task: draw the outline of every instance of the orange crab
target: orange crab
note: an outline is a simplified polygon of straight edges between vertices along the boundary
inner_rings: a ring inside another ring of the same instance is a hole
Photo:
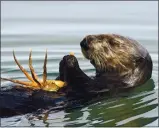
[[[13,52],[13,56],[16,63],[20,69],[30,81],[23,81],[17,80],[6,78],[0,78],[3,80],[12,81],[10,82],[21,84],[27,87],[34,89],[41,89],[47,91],[55,91],[55,92],[59,90],[61,88],[67,85],[67,83],[59,80],[47,80],[47,70],[46,66],[47,62],[47,51],[46,51],[44,63],[43,70],[43,79],[41,80],[40,81],[36,74],[33,67],[32,68],[32,63],[31,52],[30,50],[29,61],[29,67],[31,72],[32,78],[30,75],[20,64],[16,58],[15,55],[14,50]],[[74,55],[75,54],[71,52],[70,55]]]

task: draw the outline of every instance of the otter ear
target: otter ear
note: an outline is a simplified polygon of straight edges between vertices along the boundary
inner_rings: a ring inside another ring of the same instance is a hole
[[[113,45],[114,44],[114,40],[113,37],[112,37],[109,35],[104,35],[106,36],[101,35],[100,37],[99,35],[99,40],[103,41],[109,44],[109,45]]]
[[[115,39],[111,37],[108,37],[107,39],[109,44],[112,46],[120,46],[120,44],[119,40]]]

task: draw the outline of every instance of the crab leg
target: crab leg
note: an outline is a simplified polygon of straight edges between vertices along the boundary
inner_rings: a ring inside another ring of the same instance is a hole
[[[42,87],[42,86],[40,82],[39,83],[38,78],[35,72],[33,67],[32,66],[32,60],[31,56],[31,52],[30,50],[29,61],[29,65],[32,76],[33,80],[38,84],[41,89]]]
[[[30,81],[34,82],[32,78],[26,70],[22,67],[18,61],[15,56],[14,49],[13,51],[13,56],[16,63],[20,69]]]
[[[32,86],[32,83],[30,82],[25,82],[17,80],[6,78],[1,78],[2,80],[11,81],[11,82],[20,84],[28,86]]]
[[[47,60],[47,49],[46,51],[44,63],[43,70],[43,86],[47,85],[45,84],[47,79],[47,66],[46,68]]]

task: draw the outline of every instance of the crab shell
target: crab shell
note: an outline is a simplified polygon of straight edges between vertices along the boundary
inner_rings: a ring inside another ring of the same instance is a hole
[[[20,64],[16,58],[15,55],[14,50],[13,52],[13,56],[16,63],[20,69],[25,75],[29,81],[24,81],[16,80],[8,78],[0,78],[3,80],[10,81],[14,83],[17,83],[23,85],[32,89],[41,89],[47,91],[55,91],[55,92],[59,90],[61,88],[67,85],[67,83],[59,80],[47,80],[47,70],[46,66],[47,62],[47,51],[46,51],[44,63],[43,70],[43,80],[39,80],[39,79],[36,74],[33,67],[32,66],[31,52],[30,50],[29,61],[29,67],[31,72],[32,78],[30,75]],[[74,55],[74,53],[72,52],[70,52],[70,55]]]

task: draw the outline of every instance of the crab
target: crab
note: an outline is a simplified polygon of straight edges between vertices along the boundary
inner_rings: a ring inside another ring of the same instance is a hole
[[[14,83],[20,84],[26,87],[28,87],[32,89],[41,89],[47,91],[52,91],[56,92],[61,88],[67,85],[67,83],[60,80],[47,80],[47,66],[46,68],[47,60],[47,50],[46,50],[44,62],[43,71],[43,78],[41,81],[36,74],[32,65],[32,59],[31,57],[32,51],[30,51],[29,58],[29,66],[31,73],[31,77],[30,75],[21,65],[18,61],[15,56],[14,49],[13,51],[13,56],[16,63],[20,69],[25,75],[29,81],[24,81],[16,80],[8,78],[0,78],[3,80],[10,81]],[[70,55],[74,55],[73,52],[70,52]]]

